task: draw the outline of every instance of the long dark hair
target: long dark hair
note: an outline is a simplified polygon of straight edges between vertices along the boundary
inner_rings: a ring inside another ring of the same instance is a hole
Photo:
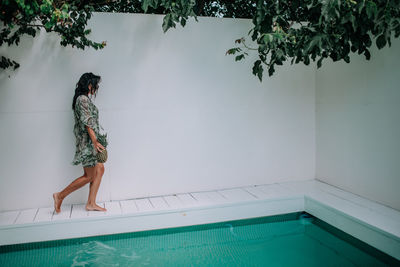
[[[97,91],[99,87],[98,85],[101,79],[101,76],[96,75],[90,72],[91,73],[84,73],[80,78],[77,84],[76,85],[75,93],[73,99],[72,105],[72,109],[75,110],[76,99],[81,95],[88,95],[89,91],[88,87],[90,83],[92,87],[92,94],[96,95]]]

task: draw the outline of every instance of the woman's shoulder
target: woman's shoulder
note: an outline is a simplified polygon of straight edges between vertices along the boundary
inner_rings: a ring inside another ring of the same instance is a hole
[[[79,95],[77,98],[77,102],[78,100],[81,101],[87,101],[91,99],[86,95]]]
[[[91,102],[89,97],[85,95],[79,95],[76,100],[76,103],[79,103],[86,104]]]

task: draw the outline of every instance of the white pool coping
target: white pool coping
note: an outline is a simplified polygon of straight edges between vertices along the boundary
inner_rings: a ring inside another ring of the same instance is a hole
[[[141,231],[212,223],[305,211],[347,233],[400,260],[400,212],[396,210],[329,185],[316,180],[301,181],[249,186],[203,192],[194,192],[171,195],[108,202],[102,203],[108,210],[107,212],[86,212],[83,204],[69,205],[63,205],[61,214],[55,214],[53,207],[0,212],[0,245],[7,245],[101,235]]]

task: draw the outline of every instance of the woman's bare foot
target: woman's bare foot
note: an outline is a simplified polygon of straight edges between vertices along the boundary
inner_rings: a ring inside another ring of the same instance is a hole
[[[98,204],[91,205],[93,204],[87,204],[86,206],[86,210],[89,211],[103,211],[103,212],[107,211],[106,209],[102,207],[97,205]]]
[[[55,193],[53,194],[54,204],[54,208],[56,212],[56,213],[60,213],[61,211],[60,206],[61,208],[62,201],[63,200],[59,198],[59,193]]]

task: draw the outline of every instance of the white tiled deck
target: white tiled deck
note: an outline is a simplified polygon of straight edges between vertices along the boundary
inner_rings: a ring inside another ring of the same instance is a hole
[[[139,231],[209,223],[305,211],[352,235],[394,257],[400,260],[400,212],[329,185],[315,180],[309,180],[298,182],[290,182],[262,185],[258,185],[203,192],[194,192],[154,197],[100,203],[107,208],[107,212],[86,211],[83,204],[63,205],[61,214],[55,214],[53,207],[4,212],[0,213],[0,245],[4,245],[70,238]]]

